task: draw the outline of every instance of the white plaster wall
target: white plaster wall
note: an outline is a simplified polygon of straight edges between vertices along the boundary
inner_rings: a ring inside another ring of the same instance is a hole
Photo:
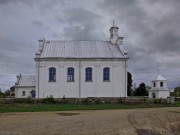
[[[159,93],[156,91],[149,91],[149,98],[153,98],[152,96],[152,92],[153,94],[154,92],[157,99],[159,97]]]
[[[152,95],[152,93],[155,93],[156,94],[156,98],[166,98],[170,96],[170,91],[168,90],[156,90],[154,91],[149,91],[149,98],[153,98]]]
[[[59,61],[53,62],[54,61],[50,61],[46,62],[41,62],[40,65],[41,65],[39,71],[40,72],[39,79],[39,90],[40,98],[44,98],[48,96],[53,95],[53,97],[58,98],[62,98],[65,94],[65,97],[79,97],[78,88],[79,81],[78,78],[79,78],[78,73],[78,62],[63,62]],[[75,82],[67,82],[67,68],[69,67],[73,67],[75,70]],[[56,82],[49,82],[49,68],[51,67],[55,67],[56,69]]]
[[[26,97],[31,96],[31,93],[29,93],[33,90],[35,90],[35,87],[16,87],[15,90],[15,98],[28,98]],[[22,91],[25,91],[25,96],[22,95]]]
[[[159,91],[159,98],[166,98],[170,96],[170,91],[168,90],[166,91]]]
[[[39,79],[40,84],[39,85],[39,97],[42,98],[52,95],[56,98],[63,97],[64,94],[66,98],[67,97],[118,97],[122,97],[126,96],[126,91],[127,91],[125,86],[126,82],[125,64],[125,60],[118,60],[114,61],[110,60],[109,61],[105,60],[98,60],[94,61],[90,60],[80,60],[82,61],[76,60],[57,60],[53,61],[41,61],[40,63],[39,74],[40,74]],[[75,70],[75,82],[67,82],[67,68],[72,66]],[[85,68],[87,68],[88,67],[92,67],[93,69],[93,81],[91,82],[85,82]],[[51,67],[55,67],[56,69],[56,82],[48,82],[49,78],[49,68]],[[109,67],[110,69],[110,81],[108,82],[103,82],[103,68],[105,67]],[[37,80],[36,85],[38,90],[38,88],[38,78],[35,80]]]
[[[166,81],[157,81],[152,81],[152,88],[154,89],[158,89],[156,88],[161,89],[167,89],[167,85]],[[160,82],[163,82],[163,87],[160,87]],[[156,86],[155,88],[154,86],[154,82],[155,82]]]

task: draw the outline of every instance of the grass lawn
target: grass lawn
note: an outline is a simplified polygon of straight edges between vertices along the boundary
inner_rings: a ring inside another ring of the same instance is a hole
[[[125,109],[142,108],[149,108],[166,107],[180,107],[180,101],[178,101],[174,104],[137,104],[133,105],[123,104],[0,104],[0,112],[33,112],[50,111],[63,111],[80,110],[97,110],[114,109]]]

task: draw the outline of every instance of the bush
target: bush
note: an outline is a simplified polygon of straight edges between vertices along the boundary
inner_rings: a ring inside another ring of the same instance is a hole
[[[118,100],[118,103],[124,103],[124,100],[121,96]]]
[[[56,103],[56,102],[53,96],[52,95],[48,97],[47,97],[42,100],[43,103]]]
[[[158,102],[158,100],[156,99],[154,99],[154,104],[157,104]]]
[[[144,102],[145,104],[148,100],[145,96],[143,100]]]
[[[158,98],[158,103],[161,104],[162,102],[162,98],[160,98],[159,100]]]
[[[98,98],[96,98],[94,102],[95,104],[99,104],[103,102]]]
[[[65,94],[62,99],[62,103],[65,104],[69,103],[69,101],[70,100],[66,99]]]
[[[85,104],[90,104],[91,102],[91,100],[87,98],[83,98],[85,99],[82,99],[82,103]]]

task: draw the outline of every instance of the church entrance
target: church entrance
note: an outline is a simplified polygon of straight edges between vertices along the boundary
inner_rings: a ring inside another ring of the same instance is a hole
[[[36,94],[36,92],[37,91],[33,90],[29,93],[31,93],[31,97],[34,98],[35,98]]]
[[[152,93],[152,98],[156,98],[155,93]]]

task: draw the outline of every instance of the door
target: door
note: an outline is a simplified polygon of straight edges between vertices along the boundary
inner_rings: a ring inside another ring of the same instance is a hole
[[[152,98],[156,98],[155,93],[152,93]]]
[[[36,92],[37,91],[33,90],[29,93],[31,93],[31,97],[34,98],[35,98],[36,94]]]

